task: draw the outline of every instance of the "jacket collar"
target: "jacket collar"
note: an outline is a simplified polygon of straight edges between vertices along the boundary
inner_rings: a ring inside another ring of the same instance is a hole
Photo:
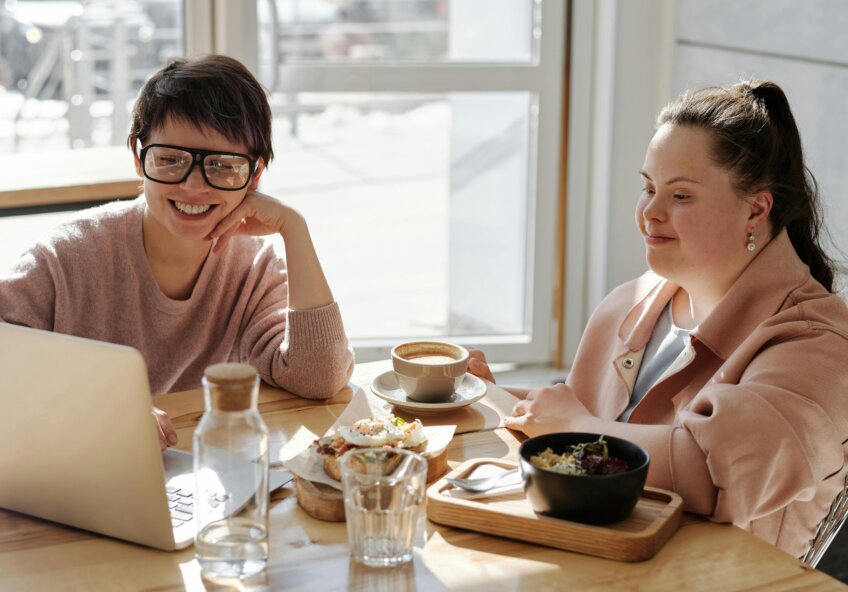
[[[809,276],[809,268],[800,259],[794,249],[784,228],[746,268],[718,305],[695,332],[697,338],[724,360],[753,332],[755,328],[782,308],[790,292],[805,282]]]
[[[638,286],[637,291],[648,290],[645,296],[640,299],[630,310],[627,314],[619,329],[619,337],[630,351],[638,351],[644,348],[651,336],[660,314],[680,287],[673,283],[650,271],[640,278],[638,282],[646,282],[646,286]]]
[[[804,282],[809,275],[809,268],[798,258],[785,229],[766,245],[742,273],[718,305],[692,334],[722,359],[726,359],[756,327],[779,310],[785,301],[789,292]],[[630,351],[638,351],[644,348],[651,336],[658,318],[678,289],[678,285],[655,274],[649,273],[642,277],[644,281],[653,282],[646,294],[627,314],[619,329],[619,336]]]

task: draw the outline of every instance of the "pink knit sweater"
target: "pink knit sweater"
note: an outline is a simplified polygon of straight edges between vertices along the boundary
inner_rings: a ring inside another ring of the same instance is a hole
[[[142,242],[142,216],[146,205],[143,197],[129,202],[115,202],[82,212],[30,248],[6,277],[0,276],[0,321],[131,346],[139,350],[146,360],[151,389],[154,394],[198,388],[205,367],[218,362],[235,361],[253,364],[266,382],[307,398],[328,398],[345,385],[353,370],[353,359],[336,302],[317,309],[293,311],[287,308],[287,276],[284,263],[269,240],[237,236],[220,255],[209,253],[190,298],[184,301],[173,300],[162,294],[149,267]]]

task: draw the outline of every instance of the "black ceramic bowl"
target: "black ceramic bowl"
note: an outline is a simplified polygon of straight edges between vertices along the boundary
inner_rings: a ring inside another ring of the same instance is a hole
[[[648,453],[641,447],[629,441],[609,436],[604,436],[610,455],[624,460],[629,468],[626,472],[610,475],[568,475],[537,467],[530,462],[530,458],[550,447],[555,454],[563,454],[567,446],[597,441],[600,434],[568,432],[548,434],[531,438],[522,443],[519,450],[519,460],[526,495],[533,509],[540,514],[596,525],[612,523],[626,518],[633,510],[643,489],[646,480],[650,458]]]

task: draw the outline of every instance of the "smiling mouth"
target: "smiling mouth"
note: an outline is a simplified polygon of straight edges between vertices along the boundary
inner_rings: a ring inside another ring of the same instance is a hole
[[[179,202],[174,200],[169,200],[173,207],[183,214],[190,216],[199,216],[206,213],[217,206],[212,204],[191,204],[183,202]]]
[[[662,244],[674,240],[672,237],[669,237],[658,235],[645,234],[644,237],[645,241],[649,244]]]

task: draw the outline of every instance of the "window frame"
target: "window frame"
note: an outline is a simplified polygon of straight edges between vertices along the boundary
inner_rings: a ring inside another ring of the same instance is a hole
[[[526,63],[501,63],[493,62],[397,63],[369,62],[341,63],[287,62],[280,75],[276,92],[366,92],[379,93],[530,92],[534,98],[535,122],[529,168],[527,248],[525,264],[525,326],[529,328],[528,334],[488,336],[450,336],[451,341],[484,349],[490,361],[523,364],[562,364],[561,327],[563,312],[558,304],[562,302],[563,239],[556,223],[565,212],[560,177],[562,173],[563,118],[565,109],[565,81],[569,3],[561,0],[525,0],[541,11],[540,36],[534,58]],[[255,69],[257,64],[256,29],[256,0],[234,3],[223,0],[185,0],[186,46],[189,54],[213,51],[232,55]],[[357,361],[385,360],[397,339],[354,339]]]

